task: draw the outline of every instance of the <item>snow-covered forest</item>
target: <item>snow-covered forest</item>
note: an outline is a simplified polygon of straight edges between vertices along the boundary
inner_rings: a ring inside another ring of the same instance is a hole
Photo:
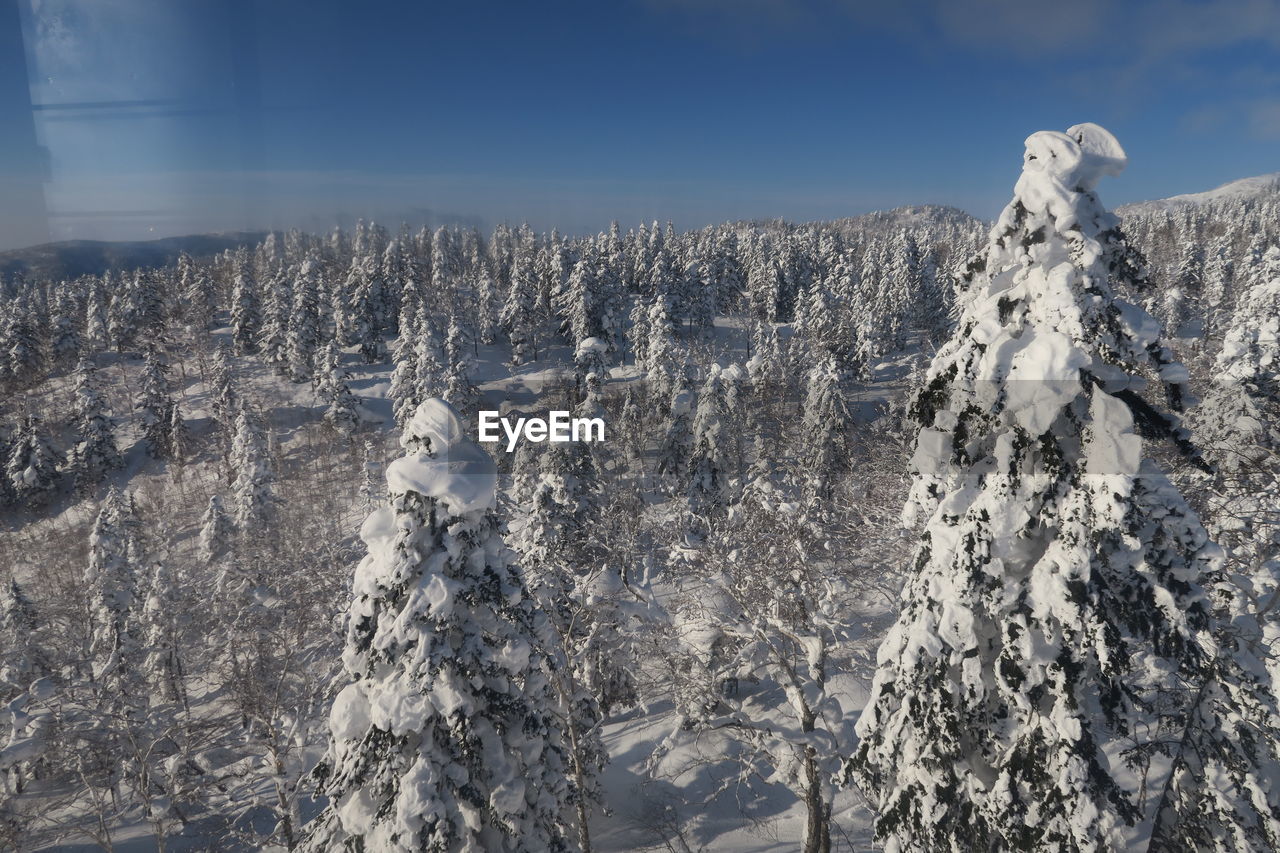
[[[1277,850],[1280,838],[1280,180],[1107,212],[1094,187],[1124,169],[1125,153],[1105,129],[1082,126],[1030,136],[1011,202],[993,225],[948,207],[915,207],[824,223],[738,222],[682,233],[657,221],[580,237],[519,227],[414,229],[362,222],[352,232],[274,234],[235,251],[63,280],[13,274],[0,301],[1,580],[0,849],[27,850],[927,850]],[[477,444],[478,411],[529,416],[560,410],[605,421],[605,442]]]

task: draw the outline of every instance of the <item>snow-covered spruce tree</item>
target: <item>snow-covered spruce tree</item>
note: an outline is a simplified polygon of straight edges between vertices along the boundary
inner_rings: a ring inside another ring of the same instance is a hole
[[[140,271],[134,273],[126,290],[130,306],[129,312],[134,322],[135,343],[161,331],[164,327],[166,315],[164,295],[161,286],[159,271]]]
[[[511,361],[516,367],[537,359],[538,349],[537,335],[538,331],[537,312],[538,291],[533,246],[519,245],[514,255],[511,274],[511,285],[500,314],[500,324],[506,332],[511,343]]]
[[[264,306],[264,318],[259,335],[258,346],[264,360],[273,366],[280,375],[288,375],[289,357],[289,331],[293,300],[292,281],[287,271],[282,268],[277,270],[265,287]]]
[[[232,472],[234,477],[232,515],[241,536],[251,536],[261,532],[274,521],[280,500],[275,491],[276,481],[266,437],[257,417],[242,407],[236,418],[236,430],[230,454]]]
[[[469,375],[473,365],[471,352],[466,343],[466,336],[457,313],[450,316],[444,350],[446,367],[442,397],[466,416],[473,413],[480,398],[479,390],[471,383]]]
[[[257,285],[254,279],[251,266],[248,262],[247,255],[243,249],[236,255],[235,270],[231,294],[231,319],[232,339],[236,352],[241,355],[256,353],[263,320]]]
[[[207,270],[190,262],[188,257],[187,277],[179,281],[178,291],[181,295],[181,312],[190,328],[201,331],[206,330],[214,320],[216,305],[215,285]]]
[[[354,341],[359,344],[363,360],[368,365],[386,360],[387,352],[383,337],[384,325],[382,314],[385,300],[384,296],[385,290],[382,275],[377,258],[369,257],[364,260],[353,298],[353,305],[355,320]]]
[[[1182,244],[1178,265],[1172,276],[1171,284],[1182,292],[1188,300],[1198,300],[1202,292],[1205,267],[1205,251],[1198,241],[1189,235]],[[1169,335],[1176,334],[1177,329],[1165,329]]]
[[[1192,306],[1185,290],[1175,284],[1166,288],[1155,297],[1152,305],[1155,315],[1170,338],[1179,338],[1192,317]]]
[[[44,366],[44,356],[37,330],[36,316],[32,304],[32,293],[28,290],[21,290],[0,307],[0,382],[11,388],[23,388],[31,386],[42,377]]]
[[[804,461],[804,494],[813,509],[821,509],[830,498],[833,485],[845,471],[851,457],[850,436],[852,421],[844,396],[838,364],[835,356],[827,355],[818,361],[807,375],[802,425],[799,435],[802,443],[798,453]]]
[[[169,459],[173,463],[170,467],[172,475],[180,480],[183,464],[187,459],[191,449],[191,431],[183,415],[180,405],[175,401],[169,409],[169,423],[168,427],[169,441]]]
[[[608,343],[602,339],[593,337],[580,340],[574,352],[574,382],[577,399],[581,401],[587,395],[588,377],[594,376],[596,385],[601,387],[610,374],[606,365],[608,353]]]
[[[689,458],[693,438],[691,424],[693,396],[688,390],[679,389],[672,394],[669,406],[669,415],[663,437],[658,448],[656,464],[656,472],[674,489],[686,484]]]
[[[392,352],[393,368],[388,394],[391,401],[394,418],[397,425],[402,426],[412,414],[419,402],[417,398],[417,379],[416,370],[417,364],[416,339],[403,332],[397,340]]]
[[[28,415],[21,423],[11,439],[6,467],[6,477],[13,496],[19,506],[43,506],[51,499],[59,485],[59,470],[63,461],[61,455],[42,432],[40,421],[33,415]]]
[[[468,333],[458,312],[454,312],[450,314],[444,346],[444,350],[446,363],[452,368],[456,368],[466,377],[474,367],[474,361],[471,348],[468,344]]]
[[[147,442],[149,452],[157,459],[170,459],[173,451],[172,412],[176,405],[168,390],[168,367],[156,347],[149,347],[145,354],[140,393],[137,405],[140,414],[143,436]]]
[[[419,316],[417,340],[414,349],[413,390],[398,400],[398,411],[406,417],[412,417],[417,405],[426,400],[441,395],[444,391],[448,366],[444,349],[438,330],[428,313],[428,308],[424,305]]]
[[[305,382],[312,378],[316,353],[321,344],[322,333],[319,309],[319,264],[311,257],[303,262],[293,283],[292,294],[292,310],[288,315],[287,332],[285,339],[285,357],[287,364],[287,374],[294,382]]]
[[[90,277],[84,297],[84,317],[83,328],[85,345],[91,348],[104,349],[109,345],[109,333],[108,308],[109,298],[104,279],[99,277]]]
[[[571,341],[580,341],[590,338],[603,336],[599,288],[601,284],[597,277],[595,251],[589,250],[577,261],[569,275],[559,309],[564,319],[567,335]]]
[[[627,330],[627,338],[635,366],[643,371],[647,369],[649,337],[651,333],[648,318],[649,305],[641,298],[636,298],[629,313],[629,324]]]
[[[154,692],[168,701],[185,700],[184,669],[181,657],[179,601],[172,572],[161,560],[152,569],[149,588],[142,606],[139,620],[143,644],[142,676]]]
[[[5,651],[0,663],[0,700],[7,702],[27,690],[32,682],[48,674],[49,660],[36,635],[39,624],[39,613],[16,579],[11,577],[0,589],[0,645]]]
[[[413,262],[405,247],[412,243],[407,224],[402,223],[401,232],[398,237],[389,241],[382,255],[379,273],[379,286],[373,298],[372,310],[377,322],[380,334],[395,336],[398,332],[398,309],[402,299],[403,281],[413,270]],[[387,355],[385,341],[379,341],[384,361]]]
[[[689,511],[705,520],[720,514],[729,501],[730,457],[729,443],[732,439],[726,426],[727,405],[720,367],[712,365],[700,391],[693,421],[687,466],[688,481],[686,496]]]
[[[136,322],[136,311],[133,304],[129,280],[123,276],[109,271],[104,274],[106,295],[108,300],[107,313],[107,332],[110,343],[118,352],[122,352],[132,346],[137,335]]]
[[[234,526],[230,517],[224,508],[220,495],[210,495],[205,512],[202,516],[198,541],[198,555],[204,563],[212,563],[229,550],[234,532]]]
[[[77,442],[69,454],[68,467],[72,474],[77,490],[83,494],[93,490],[109,472],[121,466],[121,459],[114,435],[114,422],[108,414],[95,367],[89,359],[81,359],[76,369],[74,424]]]
[[[108,691],[113,700],[121,698],[133,670],[137,665],[140,649],[135,610],[139,571],[144,570],[146,558],[141,539],[140,522],[131,496],[112,486],[103,502],[90,534],[88,563],[84,578],[88,602],[91,637],[89,652],[92,679],[99,690]]]
[[[323,417],[326,424],[340,435],[349,436],[355,431],[359,423],[357,401],[348,384],[350,376],[340,365],[340,351],[336,342],[331,340],[317,356],[315,387],[317,395],[326,406]]]
[[[644,368],[646,372],[646,387],[652,401],[666,402],[679,381],[677,377],[677,359],[674,324],[669,303],[665,294],[659,293],[654,298],[649,308],[648,319],[649,336],[647,341]]]
[[[890,850],[983,849],[1128,850],[1145,846],[1157,809],[1161,823],[1150,849],[1188,849],[1169,839],[1226,835],[1224,798],[1259,826],[1272,820],[1255,809],[1269,785],[1238,749],[1231,754],[1198,722],[1224,710],[1198,702],[1213,685],[1239,685],[1231,659],[1214,653],[1212,602],[1198,582],[1216,583],[1219,551],[1164,474],[1143,456],[1135,425],[1189,448],[1175,421],[1138,397],[1144,371],[1158,375],[1176,406],[1186,371],[1171,362],[1149,315],[1113,297],[1116,273],[1136,268],[1126,242],[1092,190],[1101,176],[1120,172],[1125,154],[1107,131],[1089,124],[1031,135],[1015,196],[994,227],[986,253],[970,265],[958,333],[935,357],[913,411],[921,428],[912,462],[915,480],[904,521],[922,512],[926,521],[898,620],[883,643],[850,770],[878,812],[876,830]],[[1194,769],[1228,784],[1217,801],[1191,790]],[[1162,774],[1152,754],[1171,752],[1176,772]],[[1273,750],[1264,741],[1260,763]]]
[[[1204,337],[1220,337],[1222,324],[1229,314],[1228,296],[1232,290],[1234,274],[1234,261],[1230,254],[1230,241],[1224,233],[1211,246],[1206,259],[1201,303],[1203,311]]]
[[[569,814],[577,797],[551,681],[554,662],[546,657],[548,621],[536,608],[500,540],[495,505],[496,467],[480,447],[464,437],[462,421],[450,405],[434,398],[420,405],[401,437],[406,453],[386,469],[392,504],[372,513],[360,532],[369,551],[355,572],[343,664],[352,681],[336,697],[330,716],[331,742],[315,774],[330,805],[311,827],[306,847],[314,851],[572,850],[576,834]]]
[[[473,287],[476,297],[475,309],[477,314],[476,325],[479,344],[492,345],[497,343],[501,327],[498,319],[501,307],[501,299],[495,279],[489,268],[487,260],[480,258],[472,274]]]
[[[359,494],[364,500],[366,510],[371,511],[383,502],[385,495],[385,484],[383,479],[380,475],[382,464],[372,439],[366,439],[363,449],[362,460],[362,479]]]
[[[19,432],[19,427],[6,424],[0,424],[0,459],[5,465],[4,471],[0,473],[0,509],[14,506],[17,500],[8,469],[12,449]]]
[[[450,361],[444,380],[444,389],[441,396],[466,416],[473,415],[480,398],[480,392],[470,381],[463,365]]]
[[[69,366],[76,363],[83,345],[79,320],[83,313],[77,298],[64,286],[59,288],[54,298],[49,326],[49,355],[52,366],[57,367]]]

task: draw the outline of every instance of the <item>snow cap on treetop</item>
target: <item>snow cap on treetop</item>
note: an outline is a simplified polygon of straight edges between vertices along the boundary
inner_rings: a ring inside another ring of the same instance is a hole
[[[408,453],[388,466],[386,477],[390,493],[414,492],[441,501],[451,513],[458,515],[492,508],[496,502],[497,471],[492,459],[478,444],[466,437],[461,417],[449,403],[439,398],[431,398],[420,404],[406,426],[400,442]]]
[[[1103,176],[1118,176],[1127,165],[1127,157],[1122,147],[1110,132],[1093,123],[1082,123],[1069,128],[1066,133],[1054,131],[1040,131],[1029,136],[1025,142],[1024,171],[1036,171],[1046,173],[1072,189],[1092,190]]]
[[[441,398],[430,398],[419,405],[406,425],[401,440],[402,446],[408,446],[411,442],[421,444],[429,442],[431,456],[441,455],[451,446],[467,441],[464,425],[458,412],[451,404]]]

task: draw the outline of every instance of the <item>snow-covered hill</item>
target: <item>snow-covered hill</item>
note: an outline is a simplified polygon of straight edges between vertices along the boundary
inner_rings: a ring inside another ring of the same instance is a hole
[[[82,275],[99,275],[108,270],[129,270],[137,268],[154,268],[173,264],[182,253],[200,257],[207,257],[226,250],[256,245],[266,238],[266,232],[236,232],[191,235],[144,241],[121,241],[113,242],[78,240],[51,243],[0,252],[0,277],[10,277],[19,273],[29,277],[72,278]]]
[[[1232,202],[1274,195],[1280,193],[1280,171],[1269,174],[1239,179],[1206,191],[1176,195],[1166,198],[1132,203],[1118,207],[1117,212],[1122,215],[1136,215],[1153,212],[1225,202]]]
[[[875,211],[851,217],[835,220],[831,224],[841,228],[865,228],[869,226],[878,226],[888,228],[899,228],[929,225],[967,226],[979,220],[967,211],[951,206],[926,204],[905,206],[883,211]]]

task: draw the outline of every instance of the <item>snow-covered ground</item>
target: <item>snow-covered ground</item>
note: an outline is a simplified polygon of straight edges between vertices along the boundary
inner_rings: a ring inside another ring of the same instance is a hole
[[[608,720],[602,734],[611,759],[603,777],[604,808],[592,815],[591,830],[595,850],[775,851],[794,850],[804,830],[805,810],[793,792],[779,781],[758,776],[739,783],[734,741],[714,733],[682,732],[672,701],[659,697]],[[310,385],[288,382],[253,357],[235,358],[237,377],[246,394],[273,403],[266,415],[278,453],[287,465],[308,465],[315,457],[316,426],[325,408]],[[512,370],[505,347],[479,346],[471,379],[481,392],[480,409],[536,409],[543,392],[572,379],[572,351],[562,344],[545,347],[536,361]],[[178,471],[148,456],[126,391],[139,385],[140,359],[112,355],[103,366],[117,395],[112,399],[125,466],[111,475],[111,482],[142,496],[162,496],[173,487]],[[389,395],[391,364],[364,364],[354,347],[342,355],[366,435],[388,462],[400,453]],[[873,380],[848,388],[851,411],[864,424],[883,413],[888,400],[902,392],[915,352],[876,366]],[[176,396],[195,440],[208,446],[216,428],[209,388],[200,376],[203,365],[186,362],[175,376]],[[81,536],[92,521],[97,504],[64,496],[46,517],[28,521],[14,537]],[[857,792],[845,789],[837,797],[833,814],[837,849],[870,849],[870,815]],[[719,318],[712,334],[700,341],[722,366],[745,362],[747,331],[738,319]],[[235,841],[220,836],[216,819],[195,820],[166,841],[167,850],[240,849]],[[866,671],[833,677],[829,692],[839,701],[850,721],[856,718],[867,695]],[[134,823],[112,829],[112,849],[132,853],[158,849],[150,827],[140,816]],[[180,474],[184,487],[201,493],[222,476],[216,456],[207,452],[187,462]],[[892,615],[883,597],[866,599],[861,620],[876,629],[858,643],[868,659]],[[353,483],[336,491],[344,497],[338,521],[353,538],[366,512]],[[776,686],[764,683],[743,688],[748,700],[757,699],[763,725],[768,714],[785,704]],[[615,394],[643,379],[630,363],[613,367],[604,393]],[[71,853],[101,849],[96,843],[65,841],[35,845],[30,849]],[[15,575],[24,581],[39,582],[42,567],[15,559]],[[67,824],[86,820],[72,805],[60,804]],[[219,697],[193,695],[193,704],[213,710]],[[193,536],[169,542],[177,550],[194,548]],[[318,743],[306,750],[311,763],[318,759],[323,745]],[[303,817],[316,813],[319,805],[303,800]],[[52,393],[69,395],[69,385],[59,379]],[[229,338],[229,328],[213,329],[213,340]],[[488,451],[500,458],[503,449],[490,444]],[[784,341],[790,329],[779,327]],[[195,516],[184,527],[197,526]]]

